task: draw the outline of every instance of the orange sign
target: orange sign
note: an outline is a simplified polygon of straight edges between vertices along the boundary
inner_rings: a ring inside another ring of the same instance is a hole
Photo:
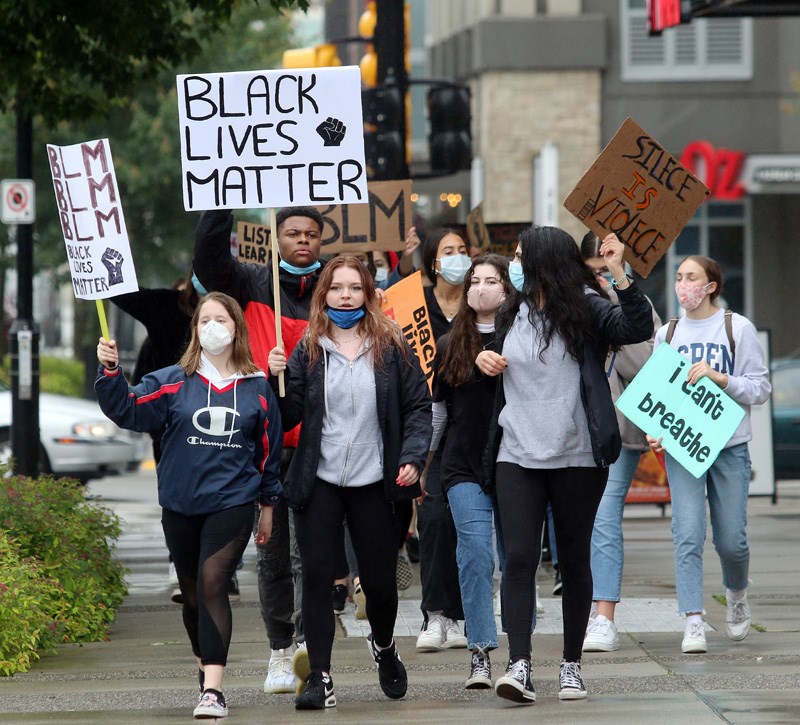
[[[436,349],[436,345],[424,296],[421,272],[418,271],[386,290],[386,300],[381,307],[386,315],[395,320],[402,330],[406,339],[418,357],[430,389],[432,385],[433,365]]]

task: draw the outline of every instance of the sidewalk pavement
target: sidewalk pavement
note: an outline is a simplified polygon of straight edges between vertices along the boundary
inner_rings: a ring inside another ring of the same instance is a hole
[[[402,593],[397,633],[399,649],[410,675],[407,698],[391,702],[382,696],[363,635],[365,631],[350,610],[338,622],[332,669],[338,705],[327,712],[295,712],[291,695],[265,695],[262,690],[269,654],[258,606],[253,550],[249,549],[240,573],[241,601],[234,604],[233,640],[224,684],[232,723],[336,721],[350,723],[511,723],[537,721],[549,723],[800,723],[800,482],[780,482],[778,504],[756,497],[749,503],[749,531],[752,549],[750,602],[755,626],[746,640],[734,644],[725,635],[725,608],[714,597],[723,594],[719,565],[710,540],[706,548],[705,574],[709,653],[702,655],[681,655],[682,626],[676,614],[669,517],[652,506],[628,507],[624,526],[626,551],[623,592],[628,609],[620,609],[621,648],[616,652],[584,654],[583,670],[590,696],[584,701],[558,702],[557,678],[561,647],[559,599],[543,596],[545,611],[533,640],[533,680],[537,695],[536,705],[516,705],[499,699],[490,691],[464,691],[470,657],[464,649],[420,654],[413,648],[418,624],[419,584]],[[130,568],[130,593],[119,613],[108,642],[64,647],[45,654],[29,673],[0,679],[0,723],[188,723],[197,697],[196,671],[177,606],[170,603],[152,472],[90,484],[89,491],[126,519],[118,553]],[[505,637],[493,657],[495,678],[504,670]],[[546,571],[539,575],[542,595],[549,595],[553,577]]]

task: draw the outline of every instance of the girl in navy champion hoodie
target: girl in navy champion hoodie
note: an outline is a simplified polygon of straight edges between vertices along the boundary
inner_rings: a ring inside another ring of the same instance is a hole
[[[272,508],[283,492],[278,474],[283,430],[277,402],[265,375],[252,360],[243,313],[234,299],[216,291],[203,298],[193,314],[190,344],[178,364],[147,374],[138,385],[131,388],[119,370],[116,343],[100,338],[96,354],[101,365],[95,387],[101,408],[120,427],[146,432],[166,426],[162,442],[162,457],[157,467],[159,503],[162,507],[162,527],[176,568],[183,597],[183,620],[200,669],[201,699],[194,711],[195,718],[224,717],[228,711],[221,689],[231,635],[231,611],[226,587],[247,544],[252,527],[253,504],[257,498],[262,507],[255,543],[264,544],[271,538]]]

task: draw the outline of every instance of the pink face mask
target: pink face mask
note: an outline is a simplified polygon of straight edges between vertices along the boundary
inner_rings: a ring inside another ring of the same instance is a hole
[[[693,311],[699,307],[708,293],[707,290],[711,283],[705,284],[707,285],[679,282],[675,282],[675,294],[681,306],[688,311]]]
[[[506,299],[506,295],[502,288],[493,289],[485,286],[476,285],[471,287],[467,294],[467,304],[474,310],[479,313],[491,313],[497,311]]]

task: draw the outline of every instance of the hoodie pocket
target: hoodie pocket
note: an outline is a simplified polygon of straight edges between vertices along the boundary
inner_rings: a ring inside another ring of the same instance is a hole
[[[540,460],[560,457],[574,450],[578,436],[578,429],[573,416],[574,411],[563,397],[542,400],[514,402],[507,402],[500,414],[498,423],[503,429],[503,446],[513,453]]]

